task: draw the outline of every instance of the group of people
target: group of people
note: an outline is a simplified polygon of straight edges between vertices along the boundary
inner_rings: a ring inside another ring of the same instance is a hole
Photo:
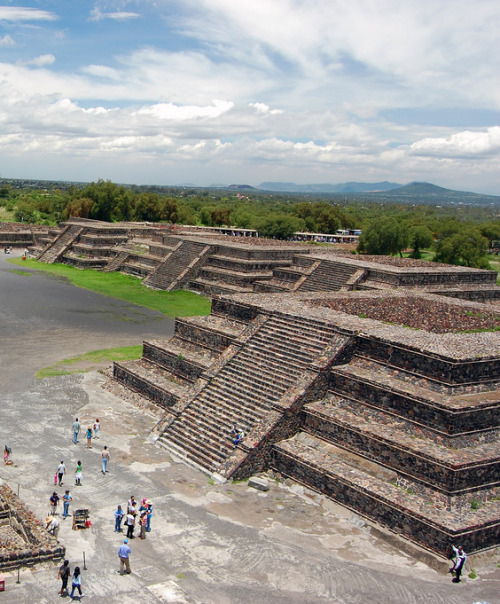
[[[76,566],[72,575],[68,560],[65,560],[59,569],[58,578],[62,580],[62,585],[60,591],[60,595],[64,596],[68,594],[68,582],[71,575],[72,581],[72,588],[71,592],[70,597],[73,598],[75,590],[78,590],[80,597],[83,597],[81,585],[82,585],[82,580],[80,567]]]
[[[66,489],[64,495],[62,496],[63,508],[63,514],[62,516],[64,520],[69,514],[69,507],[72,500],[72,496],[69,489]],[[55,517],[57,514],[57,510],[59,502],[61,499],[55,490],[49,499],[50,507],[50,516]]]
[[[97,439],[100,428],[100,422],[97,417],[93,423],[91,422],[86,429],[85,433],[87,444],[87,448],[92,448],[92,438]],[[77,417],[73,423],[74,444],[78,444],[78,436],[82,428],[80,422]]]
[[[123,519],[125,518],[124,525],[127,526],[127,538],[131,539],[135,537],[134,532],[135,526],[139,526],[140,529],[139,538],[146,539],[146,533],[151,531],[151,519],[153,512],[153,507],[152,503],[149,499],[144,498],[140,506],[132,494],[127,503],[126,514],[121,505],[118,505],[115,514],[115,532],[123,532],[121,525]]]

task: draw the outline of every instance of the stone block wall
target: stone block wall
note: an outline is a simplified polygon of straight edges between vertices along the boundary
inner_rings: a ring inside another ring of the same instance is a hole
[[[0,541],[0,570],[10,571],[23,566],[30,566],[34,564],[52,560],[57,561],[64,559],[65,553],[65,548],[57,543],[56,539],[45,530],[42,524],[22,503],[9,487],[5,484],[0,487],[0,523],[6,526],[6,522],[18,537],[14,539],[8,539]]]
[[[445,556],[451,543],[459,544],[467,551],[475,551],[496,546],[500,541],[500,522],[480,523],[462,530],[444,526],[430,521],[417,513],[409,513],[407,509],[401,507],[393,500],[381,498],[379,494],[374,494],[336,476],[330,476],[302,461],[276,449],[274,453],[281,471],[315,490],[328,496],[346,507],[399,533],[424,546]]]

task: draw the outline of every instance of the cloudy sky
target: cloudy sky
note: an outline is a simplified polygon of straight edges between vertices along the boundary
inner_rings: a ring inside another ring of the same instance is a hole
[[[88,181],[102,179],[139,184],[259,184],[264,181],[289,181],[299,183],[377,182],[385,179],[397,182],[426,181],[446,187],[500,195],[500,5],[498,0],[175,0],[28,0],[5,2],[0,7],[0,177]]]

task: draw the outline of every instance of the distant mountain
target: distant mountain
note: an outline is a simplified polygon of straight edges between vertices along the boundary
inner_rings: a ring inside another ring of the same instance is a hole
[[[461,192],[448,189],[426,182],[416,182],[416,181],[392,190],[385,194],[398,196],[405,195],[438,195],[440,196],[459,193],[463,194],[465,192]],[[471,195],[475,195],[472,192]]]
[[[263,182],[257,187],[261,190],[279,192],[308,193],[363,193],[389,191],[393,189],[401,188],[403,185],[386,181],[375,183],[367,183],[351,182],[335,184],[312,184],[298,185],[294,183],[286,182]]]
[[[440,202],[473,203],[478,201],[483,202],[500,203],[500,197],[470,192],[453,190],[447,189],[430,183],[422,182],[412,182],[407,185],[388,191],[383,194],[384,198],[392,197],[402,199],[426,200],[430,203]]]
[[[232,184],[227,187],[227,188],[232,190],[253,191],[257,190],[255,187],[248,185],[243,184],[243,185]]]

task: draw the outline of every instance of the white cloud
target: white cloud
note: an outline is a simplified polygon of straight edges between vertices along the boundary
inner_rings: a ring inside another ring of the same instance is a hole
[[[142,16],[138,13],[121,11],[109,12],[102,12],[99,8],[95,7],[90,14],[89,21],[101,21],[105,19],[109,19],[123,21],[138,18]]]
[[[119,70],[103,65],[90,65],[83,68],[82,71],[88,75],[97,77],[101,78],[105,78],[118,81],[118,80],[122,79],[122,75]]]
[[[0,47],[11,47],[15,46],[15,43],[11,36],[7,34],[4,37],[0,37]]]
[[[465,131],[456,133],[446,138],[426,138],[413,143],[410,148],[413,154],[423,156],[435,156],[455,158],[465,158],[477,156],[500,155],[500,127],[496,126],[481,132]]]
[[[31,60],[26,62],[27,65],[33,65],[37,67],[41,67],[53,64],[55,62],[55,58],[54,55],[50,54],[45,54],[37,57]]]
[[[257,103],[250,103],[249,106],[250,107],[255,109],[257,113],[262,114],[278,115],[283,113],[283,110],[277,109],[270,109],[270,108],[267,104],[263,103]]]
[[[53,21],[58,19],[57,15],[47,11],[25,7],[16,7],[0,6],[0,21],[8,21],[12,22],[23,21]]]
[[[210,106],[201,107],[199,106],[179,106],[171,103],[165,104],[159,104],[143,107],[136,112],[136,115],[143,116],[150,116],[162,120],[171,120],[180,121],[191,120],[199,118],[215,118],[230,110],[234,103],[221,100],[214,100]]]

